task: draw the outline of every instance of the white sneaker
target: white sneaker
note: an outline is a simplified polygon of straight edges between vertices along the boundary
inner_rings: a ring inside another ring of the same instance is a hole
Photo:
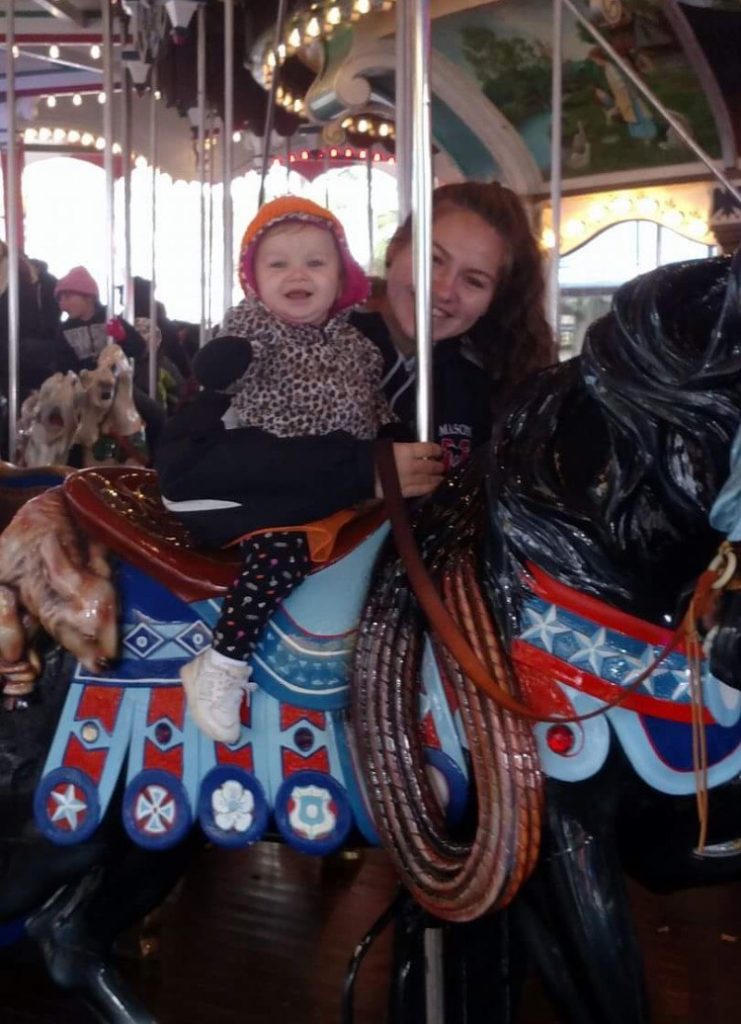
[[[207,648],[179,671],[184,688],[189,712],[200,729],[213,740],[232,745],[238,740],[241,728],[240,711],[243,696],[256,688],[255,684],[250,682],[251,668],[247,663],[234,662],[233,666],[224,664],[225,659],[215,660],[213,649]]]

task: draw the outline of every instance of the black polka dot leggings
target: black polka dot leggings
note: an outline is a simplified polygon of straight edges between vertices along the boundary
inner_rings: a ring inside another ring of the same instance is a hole
[[[307,537],[303,532],[283,532],[271,531],[246,540],[241,546],[244,559],[242,570],[229,589],[224,599],[221,615],[214,630],[213,648],[228,658],[246,661],[254,649],[265,626],[277,609],[278,605],[309,573],[311,566]]]

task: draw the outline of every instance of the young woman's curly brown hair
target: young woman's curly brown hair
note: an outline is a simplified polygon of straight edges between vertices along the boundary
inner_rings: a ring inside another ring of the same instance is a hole
[[[442,213],[457,208],[474,213],[497,231],[507,244],[507,257],[496,285],[494,297],[488,311],[468,333],[476,356],[499,389],[507,391],[534,371],[554,363],[558,356],[552,332],[544,314],[545,282],[542,256],[521,200],[508,188],[497,183],[462,182],[439,186],[433,193],[433,220]],[[386,260],[387,267],[401,246],[407,244],[411,236],[411,219],[407,218],[389,244]]]

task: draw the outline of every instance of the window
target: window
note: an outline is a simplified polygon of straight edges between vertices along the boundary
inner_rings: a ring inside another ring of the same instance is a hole
[[[716,251],[714,247],[691,240],[655,222],[635,220],[619,223],[607,229],[576,250],[561,258],[559,267],[561,294],[560,349],[564,359],[581,351],[586,330],[591,323],[609,310],[613,293],[624,282],[667,263],[708,257]]]

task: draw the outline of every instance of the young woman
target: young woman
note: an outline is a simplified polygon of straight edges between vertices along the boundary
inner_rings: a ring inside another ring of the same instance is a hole
[[[432,309],[434,436],[443,449],[446,470],[465,460],[472,450],[489,439],[497,405],[530,373],[556,361],[556,349],[544,313],[544,280],[541,255],[520,199],[501,185],[468,182],[441,186],[433,194]],[[386,260],[386,286],[374,300],[374,312],[354,314],[353,323],[380,346],[385,362],[384,389],[394,412],[413,430],[415,418],[415,322],[412,274],[412,227],[409,218],[397,231],[388,248]]]

